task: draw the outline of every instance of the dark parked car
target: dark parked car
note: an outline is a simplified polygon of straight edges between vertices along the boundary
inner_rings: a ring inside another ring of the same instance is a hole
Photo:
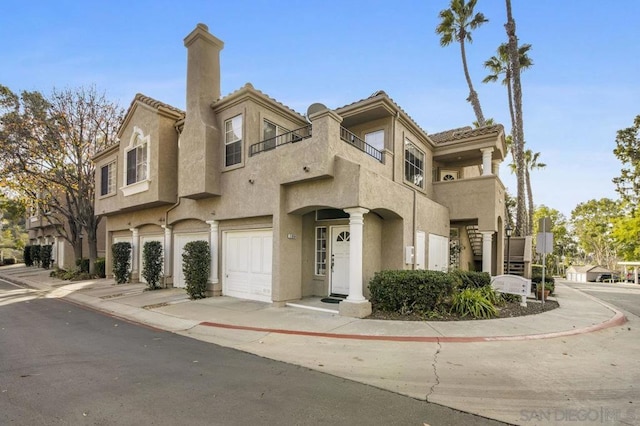
[[[619,281],[619,276],[618,276],[614,274],[606,273],[602,273],[604,274],[599,274],[596,278],[596,282],[612,282]]]

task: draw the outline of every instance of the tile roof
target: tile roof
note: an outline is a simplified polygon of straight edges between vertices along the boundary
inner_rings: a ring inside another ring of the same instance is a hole
[[[378,97],[385,97],[402,113],[421,131],[426,135],[430,136],[427,131],[426,131],[398,104],[383,90],[378,90],[366,98],[355,101],[338,108],[336,108],[337,111],[359,103],[364,101]]]
[[[461,127],[437,133],[430,134],[429,136],[434,143],[438,144],[460,140],[472,137],[496,133],[497,134],[504,131],[504,127],[500,124],[485,126],[477,128],[473,128],[469,126]]]
[[[247,82],[245,85],[227,95],[222,97],[215,101],[211,103],[211,107],[215,107],[219,103],[224,101],[230,98],[244,90],[252,91],[262,96],[272,102],[278,105],[303,119],[305,118],[302,114],[294,110],[293,109],[265,93],[260,90],[256,89],[251,83]]]
[[[167,109],[176,113],[184,117],[186,113],[182,110],[147,96],[140,93],[137,93],[131,103],[128,111],[126,112],[128,113],[135,103],[138,101],[147,105],[153,108],[157,109],[161,107]]]

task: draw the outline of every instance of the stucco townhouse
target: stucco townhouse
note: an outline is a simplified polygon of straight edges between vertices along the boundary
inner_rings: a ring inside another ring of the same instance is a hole
[[[248,84],[226,96],[221,96],[220,54],[224,44],[201,23],[183,40],[187,51],[186,112],[140,94],[134,97],[119,131],[119,143],[96,155],[96,214],[105,216],[107,273],[111,271],[110,245],[123,240],[132,243],[132,279],[141,280],[142,246],[153,239],[163,243],[165,282],[175,287],[185,287],[181,254],[187,241],[206,240],[212,252],[209,293],[274,303],[277,307],[309,296],[346,295],[339,307],[341,315],[364,317],[372,310],[368,298],[368,283],[376,271],[389,269],[482,270],[495,275],[503,272],[504,187],[497,172],[506,152],[503,126],[467,127],[429,135],[383,91],[334,110],[314,103],[303,116]]]

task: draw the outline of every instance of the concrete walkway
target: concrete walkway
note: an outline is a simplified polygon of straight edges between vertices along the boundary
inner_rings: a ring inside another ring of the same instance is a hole
[[[111,278],[71,283],[49,277],[49,271],[21,266],[0,267],[0,278],[28,287],[0,296],[0,306],[39,297],[60,298],[105,312],[117,318],[132,321],[269,358],[306,367],[431,402],[514,424],[555,424],[566,421],[572,424],[640,424],[640,318],[622,312],[560,282],[555,287],[560,308],[537,315],[505,319],[448,322],[440,321],[412,322],[346,318],[333,313],[294,307],[276,308],[268,304],[223,297],[191,301],[183,289],[144,290],[145,284],[116,285]],[[637,288],[628,285],[621,291],[638,292]]]

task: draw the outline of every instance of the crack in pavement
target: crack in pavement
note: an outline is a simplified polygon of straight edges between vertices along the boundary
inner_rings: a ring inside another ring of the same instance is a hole
[[[438,356],[442,348],[441,343],[439,337],[437,340],[437,349],[433,357],[433,361],[432,365],[435,379],[435,383],[431,387],[425,398],[426,402],[432,402],[428,400],[435,391],[435,387],[439,385],[440,381],[438,374],[437,369]]]

